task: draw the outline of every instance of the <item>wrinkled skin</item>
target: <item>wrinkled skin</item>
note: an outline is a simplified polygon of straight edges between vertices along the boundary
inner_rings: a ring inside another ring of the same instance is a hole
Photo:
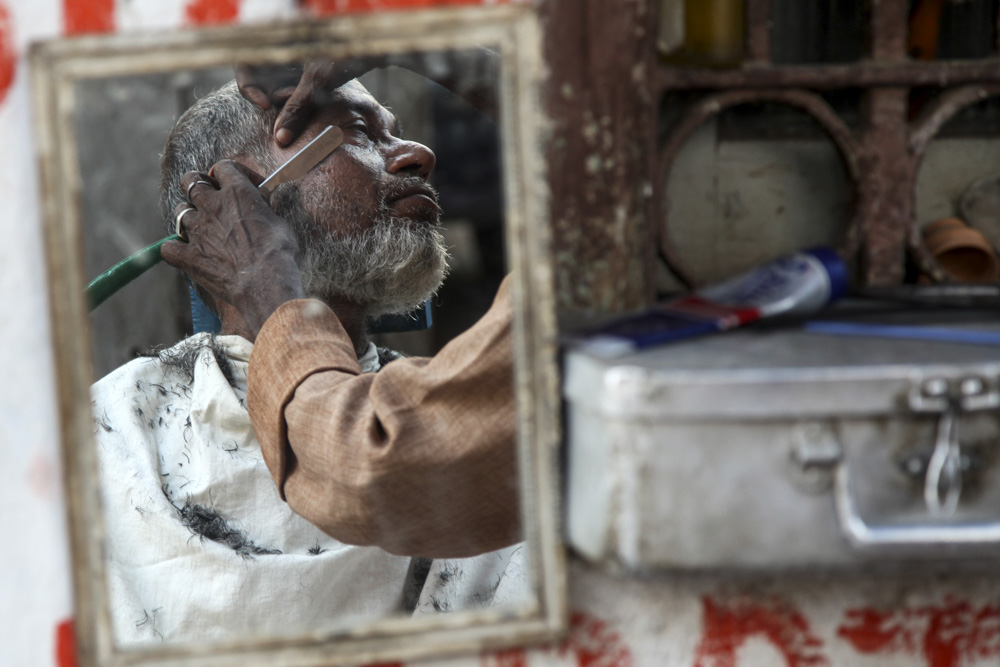
[[[497,91],[492,78],[487,75],[474,83],[458,75],[457,71],[446,68],[442,70],[439,63],[432,66],[419,54],[402,54],[355,57],[340,62],[322,61],[311,61],[302,66],[267,65],[263,66],[235,65],[235,76],[240,93],[247,99],[263,109],[280,108],[274,129],[276,143],[283,147],[289,146],[310,123],[314,115],[330,103],[330,94],[345,83],[373,69],[391,66],[402,67],[432,80],[456,94],[491,119],[496,120],[498,109]],[[483,71],[499,67],[497,53],[484,48],[479,50],[478,55],[489,62]]]
[[[230,159],[215,164],[208,175],[190,171],[182,178],[182,189],[198,181],[209,181],[192,187],[190,198],[196,209],[184,216],[183,223],[189,243],[167,242],[160,248],[164,261],[184,271],[212,295],[223,325],[222,333],[237,333],[253,340],[267,316],[285,301],[306,297],[296,259],[299,250],[297,238],[290,226],[275,214],[256,187],[264,178],[251,168]]]
[[[302,277],[297,264],[298,242],[289,224],[274,213],[256,186],[263,180],[255,165],[226,160],[214,165],[208,175],[191,171],[183,176],[181,186],[196,209],[185,215],[182,222],[189,242],[167,242],[160,249],[165,262],[183,270],[214,297],[222,322],[222,333],[236,333],[253,341],[266,319],[285,301],[307,296],[302,286]],[[392,216],[432,224],[440,213],[433,193],[424,185],[434,166],[434,154],[425,146],[398,138],[397,120],[359,84],[351,82],[330,93],[329,103],[313,113],[309,124],[295,142],[286,147],[275,144],[271,150],[280,165],[328,125],[337,125],[345,132],[344,144],[298,181],[305,201],[311,188],[335,188],[350,195],[351,207],[359,211],[360,225],[373,223],[381,193]],[[364,312],[350,303],[328,303],[341,320],[357,346],[364,336]],[[331,215],[326,224],[349,233],[349,224]]]
[[[275,123],[275,140],[279,147],[290,147],[310,123],[316,114],[331,104],[334,91],[347,82],[383,64],[379,58],[353,59],[347,65],[328,61],[309,61],[304,67],[275,65],[265,66],[235,65],[235,76],[240,93],[247,99],[265,110],[275,107],[281,109]]]

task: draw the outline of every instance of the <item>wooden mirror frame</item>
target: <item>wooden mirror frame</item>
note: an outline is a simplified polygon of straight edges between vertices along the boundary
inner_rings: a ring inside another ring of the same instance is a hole
[[[466,652],[550,640],[566,630],[565,564],[558,528],[558,447],[560,432],[556,330],[546,181],[540,134],[543,122],[538,93],[542,73],[540,29],[536,10],[523,4],[347,16],[329,20],[59,40],[32,45],[30,60],[58,389],[58,398],[73,564],[77,642],[81,665],[263,665],[278,666],[360,664]],[[103,563],[104,529],[99,503],[90,399],[90,335],[83,291],[81,188],[74,128],[74,86],[79,80],[227,65],[239,61],[271,62],[463,48],[491,45],[500,51],[500,111],[508,264],[512,277],[518,437],[522,518],[535,605],[527,609],[487,610],[428,617],[387,619],[337,634],[258,639],[209,645],[177,645],[138,650],[117,649],[112,634]]]

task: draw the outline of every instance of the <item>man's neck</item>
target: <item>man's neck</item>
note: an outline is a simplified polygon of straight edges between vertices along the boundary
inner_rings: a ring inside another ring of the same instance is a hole
[[[349,337],[356,352],[359,357],[367,350],[369,339],[366,331],[367,317],[367,309],[355,303],[334,299],[321,299],[334,312]],[[224,304],[219,310],[221,324],[220,335],[239,335],[253,342],[255,337],[250,331],[239,312],[229,304]]]
[[[337,299],[322,299],[325,304],[334,312],[350,338],[356,353],[359,357],[367,350],[369,341],[367,333],[367,309],[355,303]]]

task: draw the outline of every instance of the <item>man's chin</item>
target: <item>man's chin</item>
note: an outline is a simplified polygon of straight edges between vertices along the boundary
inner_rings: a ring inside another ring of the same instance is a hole
[[[400,270],[394,275],[386,279],[382,288],[377,290],[382,295],[366,304],[369,317],[393,314],[406,314],[416,309],[435,294],[444,280],[447,270],[446,257],[442,257],[438,263],[430,266],[425,265],[421,271]]]
[[[396,210],[390,210],[389,217],[393,224],[400,224],[405,225],[411,229],[420,229],[429,227],[434,228],[440,227],[440,213],[436,210],[429,210],[425,208],[410,212],[408,215],[397,214]]]
[[[359,245],[350,243],[331,246],[330,252],[312,256],[305,274],[306,290],[312,296],[325,300],[345,300],[364,307],[370,316],[411,312],[435,293],[446,275],[448,254],[434,220],[395,219],[371,233],[376,238],[368,237]],[[353,246],[353,250],[347,252],[347,246]]]

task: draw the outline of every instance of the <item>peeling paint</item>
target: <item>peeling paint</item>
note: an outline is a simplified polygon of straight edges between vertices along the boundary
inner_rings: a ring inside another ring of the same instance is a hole
[[[652,115],[648,113],[646,83],[633,80],[632,69],[656,49],[646,22],[647,3],[586,0],[574,3],[547,2],[539,4],[543,21],[547,24],[545,54],[551,72],[550,83],[544,90],[547,114],[558,121],[554,126],[555,135],[548,149],[550,204],[552,219],[557,303],[561,314],[615,312],[644,305],[647,297],[645,268],[635,273],[634,264],[646,267],[652,247],[647,239],[645,205],[635,192],[642,180],[648,178],[649,139],[655,135]],[[627,206],[626,230],[614,230],[609,222],[617,219],[616,206]],[[565,216],[571,204],[586,212],[582,215]],[[562,93],[565,85],[572,85],[572,98]],[[570,227],[580,228],[582,235],[568,235]],[[625,244],[615,244],[612,235],[620,235]]]
[[[306,11],[318,16],[345,13],[386,11],[384,10],[417,9],[433,7],[491,4],[503,4],[510,0],[361,0],[299,0],[300,6]]]
[[[0,2],[0,104],[2,104],[14,80],[18,56],[15,44],[15,28],[10,11],[4,3]]]
[[[480,663],[480,667],[528,667],[527,651],[522,648],[514,648],[489,653],[482,656]]]
[[[67,36],[88,33],[103,33],[115,31],[115,7],[114,0],[63,0],[64,32]]]
[[[705,597],[703,601],[703,633],[695,654],[694,667],[736,667],[737,650],[752,637],[764,638],[780,652],[788,667],[830,667],[830,661],[822,652],[823,642],[814,634],[806,617],[796,608],[787,601],[775,598],[762,600],[744,598],[721,600]]]
[[[242,0],[190,0],[185,8],[185,20],[191,25],[216,25],[230,23],[237,20]]]
[[[33,457],[29,467],[27,477],[27,486],[38,499],[49,501],[59,497],[59,491],[61,479],[60,473],[55,461],[49,456],[43,453],[38,453]]]
[[[56,626],[55,633],[55,661],[56,667],[76,667],[78,666],[75,636],[74,621],[71,617],[61,622]]]
[[[632,67],[631,74],[632,80],[635,84],[640,85],[644,84],[646,80],[646,64],[641,62],[636,64]]]
[[[619,634],[610,623],[589,614],[577,611],[571,614],[569,638],[559,647],[559,656],[573,656],[578,667],[630,667],[634,664],[632,652]]]
[[[928,667],[956,667],[1000,658],[1000,606],[989,604],[976,607],[966,600],[948,597],[940,604],[892,609],[862,607],[845,611],[845,621],[837,631],[838,635],[845,639],[861,654],[886,656],[902,654],[922,657]]]

